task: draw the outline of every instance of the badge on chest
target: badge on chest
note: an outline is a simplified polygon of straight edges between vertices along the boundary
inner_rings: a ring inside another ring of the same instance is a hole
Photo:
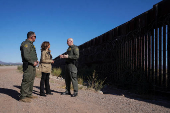
[[[71,48],[69,48],[68,51],[71,51]]]

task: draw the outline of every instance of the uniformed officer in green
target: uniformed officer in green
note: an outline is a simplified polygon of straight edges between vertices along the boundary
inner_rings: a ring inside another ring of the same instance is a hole
[[[31,102],[31,99],[36,98],[37,98],[37,96],[33,96],[32,93],[33,89],[33,85],[35,77],[36,71],[36,66],[37,66],[39,62],[38,61],[36,50],[34,45],[33,44],[34,40],[35,42],[36,37],[35,33],[31,31],[27,33],[27,39],[21,43],[20,49],[21,53],[22,60],[23,64],[23,77],[21,85],[20,96],[20,101],[25,102]]]
[[[77,75],[77,71],[76,62],[79,57],[79,51],[78,47],[73,44],[73,40],[74,39],[71,38],[67,39],[67,43],[69,47],[68,48],[66,54],[67,55],[60,55],[60,58],[65,58],[66,60],[66,72],[65,79],[66,87],[66,91],[61,94],[63,95],[70,95],[71,95],[72,96],[71,97],[76,97],[78,94],[78,86]],[[70,90],[71,80],[73,85],[74,90],[74,94],[72,94],[72,95],[71,94]]]

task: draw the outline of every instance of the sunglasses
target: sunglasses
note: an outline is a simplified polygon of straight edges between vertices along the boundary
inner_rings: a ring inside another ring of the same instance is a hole
[[[35,37],[36,39],[36,36],[32,36]]]

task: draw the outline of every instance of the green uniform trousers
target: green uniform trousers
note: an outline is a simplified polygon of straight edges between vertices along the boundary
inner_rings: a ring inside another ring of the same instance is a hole
[[[24,69],[23,70],[24,74],[23,72],[23,79],[22,80],[20,94],[21,92],[20,99],[24,99],[23,98],[31,96],[32,94],[34,81],[36,72],[36,68],[34,66],[30,65],[28,65],[28,68]]]
[[[71,64],[67,64],[66,67],[66,74],[65,78],[66,88],[66,92],[70,92],[70,88],[71,82],[72,81],[73,88],[75,93],[78,93],[78,87],[77,74],[77,68],[76,70],[72,69],[76,67],[71,65],[73,64],[69,65]]]

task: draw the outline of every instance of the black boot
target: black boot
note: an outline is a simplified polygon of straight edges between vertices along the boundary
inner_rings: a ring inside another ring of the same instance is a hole
[[[40,93],[40,96],[42,96],[46,97],[45,93]]]
[[[71,93],[69,92],[65,92],[61,93],[61,95],[71,95]]]
[[[53,93],[46,93],[46,95],[53,95]]]
[[[78,93],[75,93],[71,95],[71,97],[75,97],[78,96]]]

